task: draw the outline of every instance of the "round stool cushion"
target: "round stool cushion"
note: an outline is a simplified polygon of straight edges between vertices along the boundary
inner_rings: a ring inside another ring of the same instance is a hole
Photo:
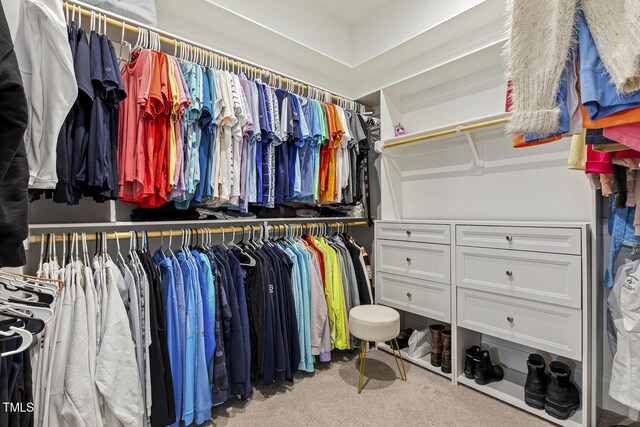
[[[386,341],[397,337],[400,330],[400,317],[397,311],[389,307],[378,305],[360,305],[351,309],[349,313],[349,328],[352,335],[362,340],[369,341]]]

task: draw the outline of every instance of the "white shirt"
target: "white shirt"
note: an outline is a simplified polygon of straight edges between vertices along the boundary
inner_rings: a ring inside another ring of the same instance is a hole
[[[622,265],[618,270],[614,286],[607,301],[617,333],[617,347],[613,362],[609,394],[614,399],[636,410],[640,410],[640,272],[638,268],[640,260]]]
[[[56,148],[60,130],[77,96],[77,87],[72,56],[61,2],[57,0],[1,0],[11,32],[25,91],[29,113],[29,122],[24,138],[27,153],[30,175],[29,184],[30,188],[49,189],[55,188],[57,182],[56,165]]]

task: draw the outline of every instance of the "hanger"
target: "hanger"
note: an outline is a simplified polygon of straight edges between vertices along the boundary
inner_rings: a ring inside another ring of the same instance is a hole
[[[222,239],[221,245],[226,249],[228,250],[228,248],[225,243],[225,234],[224,227],[218,227],[221,229]]]
[[[34,318],[23,316],[19,314],[17,315],[11,315],[11,319],[7,320],[9,321],[0,322],[5,324],[10,323],[15,323],[10,321],[13,319],[22,323],[22,329],[26,330],[33,335],[36,335],[43,331],[45,327],[45,323],[42,320]]]
[[[17,311],[19,315],[23,315],[29,317],[33,317],[41,320],[46,323],[50,321],[53,316],[53,310],[48,307],[43,307],[37,306],[14,302],[10,302],[0,301],[0,310],[7,309],[11,311]]]
[[[31,345],[33,341],[33,335],[28,331],[24,329],[11,326],[8,332],[0,331],[0,336],[5,337],[17,337],[21,338],[21,343],[19,347],[14,350],[5,352],[0,355],[3,357],[20,353],[28,349]]]

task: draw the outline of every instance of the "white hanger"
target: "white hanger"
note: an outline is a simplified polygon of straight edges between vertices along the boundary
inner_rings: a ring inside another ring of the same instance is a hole
[[[33,337],[30,332],[22,328],[11,326],[8,332],[0,331],[0,335],[8,337],[14,336],[19,336],[22,340],[20,346],[14,350],[2,353],[1,356],[4,357],[11,355],[20,353],[28,349],[31,345],[33,341]]]
[[[8,303],[0,301],[0,308],[8,308],[20,312],[21,315],[27,317],[34,317],[40,319],[46,323],[50,321],[53,316],[53,312],[52,308],[35,306],[17,303],[12,302]]]
[[[225,234],[224,227],[220,227],[222,235],[222,240],[221,244],[224,248],[228,250],[228,248],[225,243]]]

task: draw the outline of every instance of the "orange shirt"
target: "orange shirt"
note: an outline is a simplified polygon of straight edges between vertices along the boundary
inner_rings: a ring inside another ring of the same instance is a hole
[[[320,194],[319,201],[327,201],[326,193],[328,184],[329,167],[330,155],[332,144],[331,138],[334,131],[334,126],[330,110],[329,104],[325,103],[321,103],[322,110],[326,117],[328,132],[330,139],[326,144],[321,147],[320,154]]]
[[[562,139],[563,137],[562,135],[558,135],[548,138],[540,140],[533,142],[525,142],[524,135],[520,134],[513,135],[513,148],[519,148],[528,147],[545,144],[547,143],[556,141]]]
[[[621,111],[599,119],[593,120],[590,119],[585,107],[582,107],[583,125],[584,129],[599,129],[621,125],[640,122],[640,107],[633,108]]]

